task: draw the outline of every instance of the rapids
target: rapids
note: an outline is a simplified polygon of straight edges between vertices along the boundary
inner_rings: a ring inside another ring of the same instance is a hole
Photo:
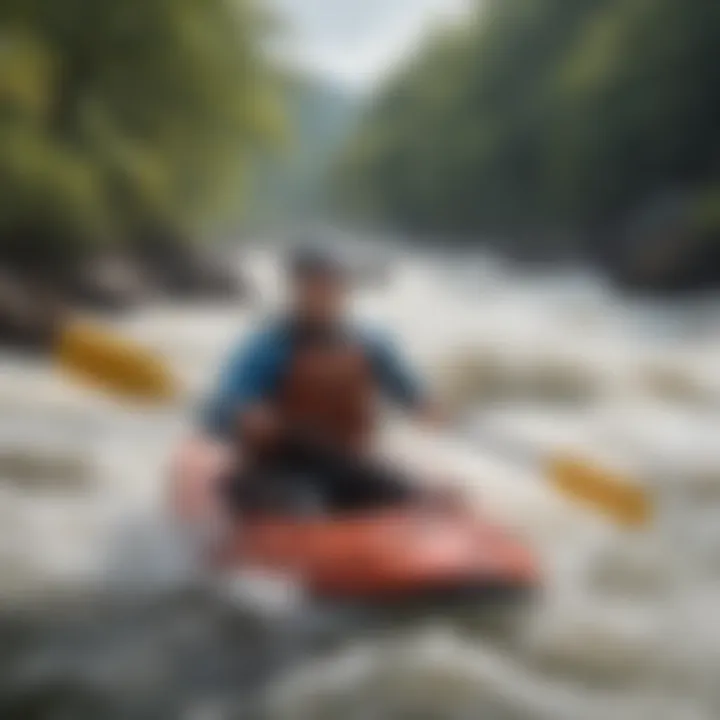
[[[176,407],[150,412],[119,405],[73,385],[41,364],[5,356],[0,366],[0,716],[44,718],[119,718],[218,719],[257,716],[256,690],[271,702],[261,710],[275,718],[429,718],[707,720],[720,716],[720,693],[712,671],[720,658],[720,634],[712,615],[720,600],[720,412],[720,303],[713,297],[680,305],[621,298],[588,273],[527,274],[487,257],[426,258],[398,251],[388,258],[389,284],[359,293],[356,313],[389,326],[436,389],[463,416],[461,438],[434,441],[402,425],[388,428],[387,451],[422,468],[443,466],[470,497],[525,533],[542,555],[548,583],[536,606],[505,636],[457,618],[431,618],[375,633],[352,632],[332,641],[332,653],[313,660],[305,651],[317,619],[252,616],[223,597],[210,598],[195,589],[192,554],[164,513],[164,474],[170,449],[188,429],[192,412],[225,352],[254,321],[254,309],[216,306],[154,307],[117,322],[118,326],[166,356],[188,384],[188,398]],[[648,530],[629,535],[557,499],[544,485],[541,462],[549,451],[568,447],[635,475],[657,496],[658,521]],[[265,309],[282,300],[274,253],[260,249],[243,254]]]

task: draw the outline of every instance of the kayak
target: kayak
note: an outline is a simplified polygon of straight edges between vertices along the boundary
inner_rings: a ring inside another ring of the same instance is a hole
[[[220,573],[248,572],[299,581],[304,594],[325,601],[383,604],[431,601],[478,601],[524,597],[533,593],[540,584],[539,563],[528,545],[501,525],[452,503],[408,503],[400,506],[380,507],[340,514],[330,511],[326,513],[299,514],[287,509],[244,517],[225,531],[206,559]],[[196,522],[220,495],[221,470],[227,463],[216,450],[202,449],[192,453],[201,459],[174,489],[186,521]]]
[[[527,547],[502,529],[457,510],[408,507],[335,518],[299,519],[288,517],[255,518],[238,525],[212,558],[220,569],[246,568],[300,579],[305,593],[318,599],[360,603],[391,604],[413,601],[495,600],[527,596],[539,585],[538,563]]]

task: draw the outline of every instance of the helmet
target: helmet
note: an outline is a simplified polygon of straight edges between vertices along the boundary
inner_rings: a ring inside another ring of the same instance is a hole
[[[291,251],[288,266],[288,273],[297,280],[325,277],[343,279],[347,274],[347,269],[344,262],[332,251],[314,247],[305,246]]]

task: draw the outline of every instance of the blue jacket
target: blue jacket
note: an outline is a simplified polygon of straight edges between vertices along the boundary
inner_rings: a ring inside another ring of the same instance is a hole
[[[278,323],[255,333],[232,352],[221,373],[215,390],[202,412],[201,423],[205,432],[219,438],[226,438],[231,434],[235,417],[243,408],[273,397],[291,361],[291,340],[286,326]],[[399,355],[395,347],[387,337],[357,331],[357,340],[366,352],[379,387],[388,399],[400,405],[410,408],[419,406],[422,396],[422,391],[419,383]]]

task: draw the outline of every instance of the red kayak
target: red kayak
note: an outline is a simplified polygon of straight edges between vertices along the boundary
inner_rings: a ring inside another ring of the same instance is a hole
[[[302,579],[305,589],[316,597],[332,600],[382,602],[469,594],[479,598],[533,591],[539,582],[537,563],[526,547],[501,529],[457,511],[408,508],[336,519],[298,520],[290,518],[255,519],[240,525],[215,559],[221,567],[248,567]]]
[[[296,517],[288,514],[246,518],[233,529],[212,559],[220,570],[242,568],[300,579],[304,590],[316,597],[327,600],[380,603],[452,597],[479,599],[530,594],[539,584],[539,566],[529,548],[502,528],[459,508],[439,504],[367,511],[344,516]],[[193,503],[207,503],[208,493],[215,495],[217,483],[197,476],[189,495]]]

